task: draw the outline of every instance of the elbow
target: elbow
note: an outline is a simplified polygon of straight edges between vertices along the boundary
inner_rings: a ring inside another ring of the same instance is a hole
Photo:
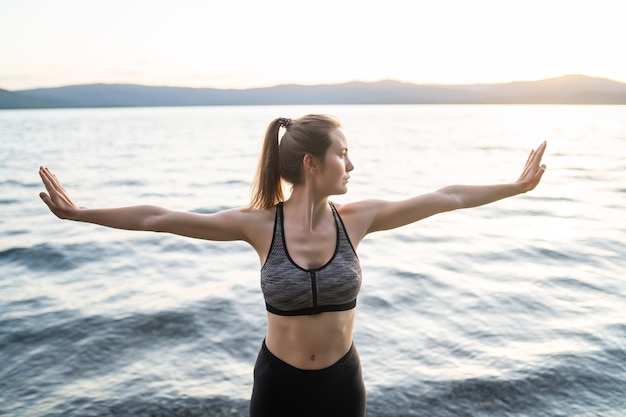
[[[142,228],[142,229],[146,231],[162,233],[167,232],[166,226],[166,222],[164,220],[162,215],[158,215],[156,216],[151,216],[150,218],[146,219]]]
[[[144,218],[141,226],[141,230],[155,232],[168,232],[167,224],[168,226],[168,211],[154,207],[154,212]]]
[[[437,193],[440,195],[441,201],[441,211],[451,211],[470,207],[470,205],[457,190],[455,186],[451,186],[440,189]]]

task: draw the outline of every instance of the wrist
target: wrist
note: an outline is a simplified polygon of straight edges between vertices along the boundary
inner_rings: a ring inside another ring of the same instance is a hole
[[[82,221],[82,222],[86,221],[85,216],[87,209],[83,207],[71,207],[71,208],[64,210],[64,211],[60,217],[64,219],[75,221]]]
[[[525,190],[522,184],[518,181],[517,182],[511,183],[511,186],[513,190],[512,196],[513,195],[521,194],[525,192]]]

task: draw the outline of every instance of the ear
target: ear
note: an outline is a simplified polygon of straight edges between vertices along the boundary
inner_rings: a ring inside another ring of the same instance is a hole
[[[303,164],[305,172],[310,173],[315,173],[317,170],[320,164],[319,160],[317,158],[310,154],[306,154],[303,159]]]

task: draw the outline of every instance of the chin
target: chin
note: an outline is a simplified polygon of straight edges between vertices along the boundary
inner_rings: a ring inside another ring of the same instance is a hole
[[[342,185],[338,185],[335,189],[331,190],[329,190],[329,195],[342,195],[347,193],[348,192],[348,188],[346,184],[340,184]]]

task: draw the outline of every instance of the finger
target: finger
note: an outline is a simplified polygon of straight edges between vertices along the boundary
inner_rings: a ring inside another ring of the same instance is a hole
[[[64,188],[54,173],[52,173],[47,167],[43,169],[43,174],[48,183],[44,180],[45,185],[49,183],[51,188],[46,187],[51,194],[54,190],[54,193],[59,194],[67,193]]]
[[[546,148],[547,143],[544,140],[539,146],[536,150],[531,151],[531,153],[527,162],[528,167],[532,168],[534,167],[538,167],[540,163]]]
[[[538,170],[535,177],[536,179],[536,183],[537,185],[540,181],[547,168],[546,165],[541,165]]]
[[[61,182],[54,173],[50,172],[51,175],[56,188],[60,193],[62,193],[66,195],[68,194]],[[69,200],[69,195],[68,198]]]
[[[44,183],[49,194],[41,193],[40,195],[43,201],[47,204],[49,208],[53,211],[68,204],[72,205],[73,204],[66,194],[63,190],[59,190],[55,184],[50,181],[49,177],[45,176]]]
[[[543,156],[547,146],[547,142],[545,140],[539,147],[537,151],[537,156],[539,161],[541,160]]]
[[[535,150],[531,150],[529,155],[523,168],[520,178],[522,178],[528,174],[528,172],[532,170],[532,168],[535,158],[536,152]]]
[[[40,170],[40,175],[45,186],[45,187],[50,195],[53,195],[59,192],[56,186],[51,178],[50,173],[47,169],[44,168]]]
[[[51,183],[52,184],[54,185],[56,189],[61,189],[62,187],[59,181],[55,175],[47,168],[45,168],[44,171],[47,177]]]
[[[45,168],[41,167],[39,171],[39,174],[44,184],[48,190],[49,192],[52,184],[50,180],[49,175]]]
[[[542,142],[535,152],[535,158],[537,161],[541,161],[547,145],[546,141]]]

